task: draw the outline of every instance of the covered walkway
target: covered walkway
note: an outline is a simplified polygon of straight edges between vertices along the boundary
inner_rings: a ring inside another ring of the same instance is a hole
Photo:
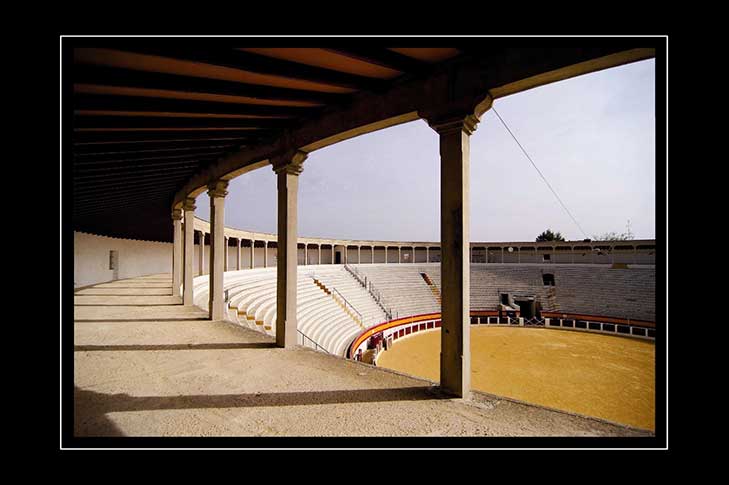
[[[172,296],[171,275],[155,275],[101,284],[76,291],[74,299],[74,334],[75,436],[638,436],[647,434],[595,420],[475,393],[471,401],[444,397],[433,383],[295,346],[288,350],[277,346],[271,337],[221,321],[210,321],[208,312],[193,306],[183,306],[181,297]]]

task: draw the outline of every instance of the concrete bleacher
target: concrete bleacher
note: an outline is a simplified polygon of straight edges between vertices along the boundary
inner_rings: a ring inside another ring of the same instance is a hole
[[[616,270],[608,266],[571,264],[567,265],[543,264],[471,264],[470,293],[472,310],[496,310],[499,302],[499,293],[537,297],[544,311],[560,312],[650,321],[655,321],[655,268],[650,266],[634,266]],[[400,317],[440,311],[440,306],[420,273],[426,273],[440,292],[441,269],[439,263],[426,264],[390,265],[358,265],[356,269],[366,276],[392,305]],[[556,286],[545,286],[541,275],[548,273],[554,275]]]
[[[440,305],[420,273],[424,272],[430,276],[437,269],[437,285],[440,280],[440,263],[425,263],[421,264],[381,264],[353,265],[360,273],[373,283],[375,287],[383,296],[387,305],[391,306],[393,311],[393,317],[401,317],[436,312],[440,312]]]
[[[343,355],[352,339],[367,327],[385,321],[384,313],[360,284],[339,265],[317,265],[299,269],[298,273],[297,300],[298,330],[304,335],[298,335],[299,343],[306,346],[322,348],[332,354]],[[276,268],[260,268],[225,272],[223,288],[227,293],[229,319],[242,325],[275,336],[276,332]],[[194,278],[194,305],[207,309],[209,296],[208,275]],[[314,281],[319,280],[330,291],[330,295]],[[362,315],[361,319],[351,310],[352,306]],[[341,300],[346,298],[346,304]]]
[[[639,266],[620,269],[597,265],[513,264],[471,264],[471,310],[497,310],[501,292],[516,296],[536,296],[544,311],[578,314],[655,322],[655,267]],[[387,320],[386,314],[366,289],[341,265],[312,265],[298,268],[297,308],[299,343],[342,356],[351,341],[364,330]],[[393,318],[440,312],[441,269],[439,263],[415,264],[369,264],[352,266],[380,292],[387,307],[393,309]],[[276,330],[276,268],[259,268],[225,272],[224,280],[230,319],[242,325],[275,336]],[[194,304],[204,309],[208,306],[208,275],[194,278]],[[546,273],[554,275],[555,286],[544,285],[543,277]],[[425,273],[431,285],[420,274]]]

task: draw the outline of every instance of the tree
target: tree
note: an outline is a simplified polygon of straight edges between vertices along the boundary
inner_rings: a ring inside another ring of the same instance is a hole
[[[601,235],[593,235],[592,239],[595,241],[623,241],[632,240],[633,238],[632,234],[626,233],[619,234],[616,232],[608,232],[610,233],[605,233]]]
[[[593,240],[598,241],[625,241],[634,239],[631,229],[631,223],[629,219],[628,220],[626,226],[627,229],[625,233],[610,232],[599,235],[593,235]]]
[[[555,233],[552,232],[551,229],[547,229],[547,230],[540,234],[536,239],[537,242],[546,241],[565,241],[564,237],[559,232]]]

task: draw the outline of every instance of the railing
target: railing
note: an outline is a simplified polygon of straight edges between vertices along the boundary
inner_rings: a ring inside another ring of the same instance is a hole
[[[387,317],[387,321],[393,320],[393,313],[392,309],[387,303],[382,295],[379,290],[376,289],[373,283],[369,280],[367,288],[369,292],[373,298],[383,311]],[[394,318],[397,318],[397,311]]]
[[[347,306],[352,309],[359,317],[360,323],[365,326],[365,320],[363,316],[335,287],[331,286],[326,286],[333,291],[340,297],[346,310]],[[314,272],[311,272],[306,275],[316,281],[320,281]]]
[[[357,269],[347,264],[343,265],[347,271],[364,287],[366,288],[367,286],[367,278],[362,276]]]
[[[314,344],[314,349],[316,350],[320,350],[328,354],[329,354],[329,352],[315,341],[309,337],[304,334],[304,333],[297,329],[298,335],[299,333],[302,337],[302,345],[306,346],[305,345],[306,340],[307,340],[313,344]]]
[[[343,301],[345,305],[345,309],[346,309],[348,305],[359,317],[360,322],[363,326],[365,324],[364,319],[361,313],[350,303],[348,301],[335,287],[331,287],[331,289],[339,295],[339,296]]]
[[[368,278],[360,273],[355,267],[345,264],[345,269],[367,290],[386,315],[388,321],[393,320],[393,312],[391,306],[390,308],[381,294],[374,286],[372,282],[368,280]]]

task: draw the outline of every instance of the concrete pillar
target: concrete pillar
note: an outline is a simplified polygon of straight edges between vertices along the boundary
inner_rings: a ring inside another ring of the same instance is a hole
[[[442,319],[440,373],[440,385],[443,390],[461,397],[470,396],[471,378],[470,335],[470,177],[470,136],[475,129],[478,121],[477,117],[470,115],[463,117],[451,117],[427,121],[439,135],[441,167],[441,255]]]
[[[429,249],[431,248],[427,247],[426,248],[426,263],[429,263],[430,262],[429,253]]]
[[[501,251],[501,262],[503,265],[504,261],[504,249],[502,246]]]
[[[333,243],[331,246],[331,264],[334,264],[335,262],[335,246]]]
[[[229,269],[228,254],[228,249],[229,239],[228,237],[224,237],[224,249],[223,253],[224,261],[224,271],[228,271]]]
[[[401,247],[398,247],[398,263],[401,264],[402,260],[401,262],[402,257],[401,252]]]
[[[251,240],[250,261],[250,269],[254,269],[255,267],[255,240]]]
[[[184,254],[183,289],[183,304],[189,306],[193,305],[193,268],[194,246],[194,224],[195,198],[186,198],[183,203],[184,221],[184,245],[183,250]]]
[[[385,253],[385,264],[389,263],[388,262],[388,256],[387,251],[388,247],[386,246],[384,247]]]
[[[182,281],[183,268],[182,253],[183,238],[182,231],[182,209],[174,209],[172,213],[173,227],[173,250],[172,273],[172,296],[181,297],[180,289]]]
[[[304,265],[308,265],[308,245],[309,244],[305,243],[305,258]]]
[[[199,259],[198,270],[199,268],[199,275],[203,275],[204,271],[205,263],[204,265],[205,257],[204,258],[205,250],[205,234],[202,230],[200,233],[200,245],[198,257]]]
[[[237,240],[237,248],[236,263],[236,267],[237,271],[242,269],[241,246],[242,241],[240,237]]]
[[[264,241],[264,263],[263,267],[266,268],[269,266],[267,264],[268,260],[268,241]]]
[[[228,181],[220,180],[208,185],[208,194],[210,198],[211,248],[210,252],[209,299],[209,312],[211,320],[222,320],[227,310],[224,298],[223,282],[225,245],[224,228],[224,205],[227,192]]]
[[[344,249],[344,263],[347,264],[348,262],[348,245],[345,244],[343,247]]]
[[[361,264],[361,246],[359,246],[357,247],[358,253],[358,264]]]
[[[298,182],[307,154],[303,152],[298,151],[291,154],[282,156],[272,160],[273,169],[277,176],[278,198],[277,202],[278,234],[277,295],[276,340],[277,347],[293,348],[297,341],[297,210],[298,200]]]
[[[317,261],[318,259],[318,265],[320,265],[322,264],[321,255],[321,244],[319,244],[318,247],[318,256]]]
[[[374,253],[375,247],[373,244],[371,247],[370,245],[371,253],[371,263],[369,264],[374,264]]]

